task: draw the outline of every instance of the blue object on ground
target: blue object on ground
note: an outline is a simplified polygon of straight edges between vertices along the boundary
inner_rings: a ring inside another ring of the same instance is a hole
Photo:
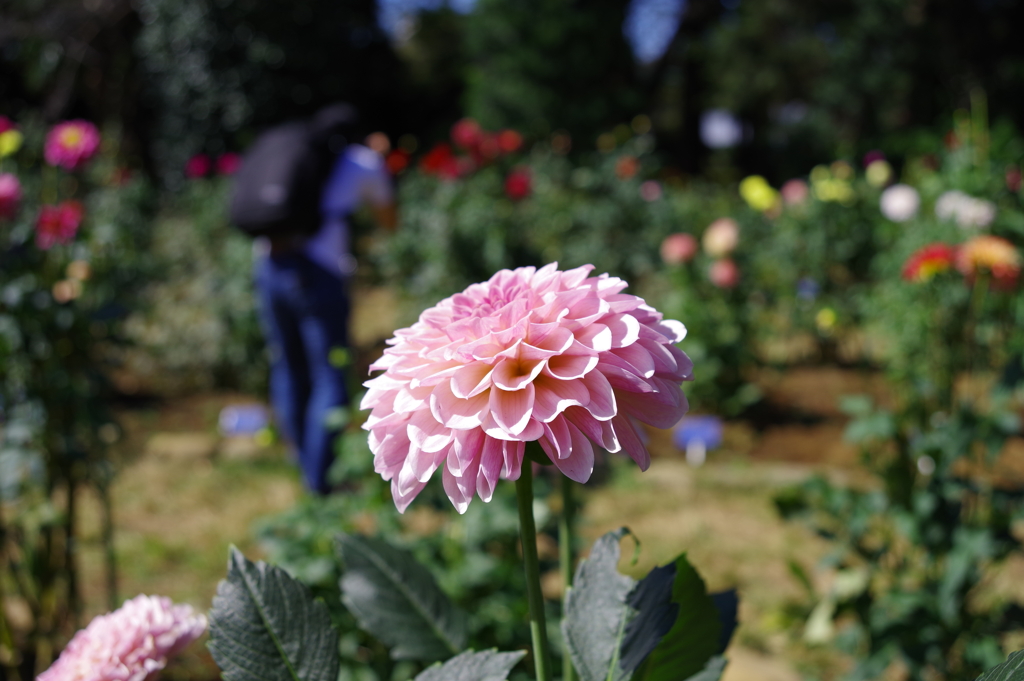
[[[673,442],[680,450],[686,450],[692,442],[701,441],[707,451],[713,449],[721,445],[723,434],[723,423],[718,417],[707,415],[684,417],[680,423],[675,427],[673,435]]]
[[[797,283],[797,297],[801,299],[813,301],[817,296],[820,290],[820,287],[817,281],[809,277],[803,277]]]
[[[218,421],[220,432],[226,436],[249,436],[254,435],[269,424],[269,415],[267,410],[264,406],[256,404],[248,404],[244,405],[230,405],[223,408],[220,413]]]

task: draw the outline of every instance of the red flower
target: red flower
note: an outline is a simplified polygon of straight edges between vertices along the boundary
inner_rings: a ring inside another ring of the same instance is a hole
[[[15,125],[10,119],[5,116],[0,116],[0,134],[9,130],[15,129]]]
[[[469,150],[474,149],[482,140],[483,132],[479,124],[474,120],[470,118],[463,118],[453,125],[451,131],[451,138],[453,143],[458,147]]]
[[[36,246],[43,250],[48,250],[57,244],[65,244],[74,239],[84,214],[84,208],[79,201],[70,200],[63,202],[56,206],[43,206],[36,224]]]
[[[519,150],[523,143],[522,135],[517,131],[510,129],[505,129],[498,133],[497,138],[497,143],[502,153],[513,153]]]
[[[532,185],[530,176],[527,170],[521,168],[512,170],[507,177],[505,183],[505,191],[507,196],[512,200],[517,201],[527,197],[531,192]]]
[[[218,175],[230,176],[237,172],[241,164],[241,158],[238,153],[229,152],[219,156],[216,161],[216,171]]]
[[[396,175],[404,170],[408,167],[410,159],[410,153],[403,149],[396,149],[388,154],[386,158],[386,165],[389,171],[392,175]]]
[[[1022,186],[1022,173],[1020,168],[1015,166],[1009,166],[1006,171],[1005,178],[1007,189],[1011,192],[1016,193],[1020,191]]]
[[[194,179],[204,177],[210,173],[212,166],[209,156],[202,154],[196,154],[187,161],[184,172],[187,178]]]
[[[903,267],[902,276],[904,280],[919,283],[927,282],[937,274],[947,271],[953,267],[957,256],[957,248],[948,244],[937,242],[925,246],[917,250],[908,258]]]
[[[692,235],[685,233],[675,233],[665,238],[661,245],[660,250],[662,260],[667,264],[672,265],[676,265],[688,262],[694,258],[698,249],[698,244],[696,239]]]
[[[450,145],[442,142],[437,144],[421,159],[420,164],[422,170],[427,174],[440,174],[445,166],[454,160]]]

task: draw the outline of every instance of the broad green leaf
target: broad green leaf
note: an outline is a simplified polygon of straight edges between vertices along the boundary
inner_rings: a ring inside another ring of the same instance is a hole
[[[997,666],[978,677],[977,681],[1024,681],[1024,649],[1011,654],[1007,661]]]
[[[617,571],[620,553],[619,542],[629,530],[622,528],[602,536],[594,545],[589,558],[581,562],[575,576],[574,583],[565,596],[565,614],[562,624],[563,639],[582,681],[618,681],[629,677],[618,665],[619,651],[624,635],[630,608],[626,601],[635,584],[634,580]]]
[[[676,681],[698,674],[718,651],[722,626],[717,609],[702,580],[683,554],[675,560],[676,574],[672,592],[672,602],[679,604],[679,614],[672,628],[648,657],[634,678],[643,681]]]
[[[685,680],[688,681],[719,681],[724,672],[727,661],[724,657],[719,656],[715,656],[708,661],[703,670]]]
[[[676,572],[675,563],[654,568],[649,574],[637,583],[628,597],[627,603],[635,613],[626,624],[625,634],[620,649],[620,667],[627,672],[635,670],[673,627],[679,612],[679,605],[671,601]]]
[[[306,588],[282,570],[261,562],[253,564],[232,546],[229,559],[227,578],[219,583],[209,616],[211,638],[208,646],[226,681],[336,681],[340,662],[337,650],[337,634],[331,626],[329,613],[324,602],[314,600]]]
[[[724,653],[738,625],[738,609],[739,601],[736,589],[714,593],[710,595],[718,614],[721,627],[720,632],[717,654]]]
[[[500,653],[495,650],[477,652],[466,651],[450,659],[442,664],[438,663],[416,676],[414,681],[505,681],[512,668],[526,655],[525,651]]]
[[[345,569],[340,581],[343,603],[357,619],[361,627],[391,648],[392,659],[408,659],[426,661],[440,660],[460,652],[467,642],[467,618],[440,589],[430,572],[407,551],[392,546],[380,540],[341,533],[338,542]]]

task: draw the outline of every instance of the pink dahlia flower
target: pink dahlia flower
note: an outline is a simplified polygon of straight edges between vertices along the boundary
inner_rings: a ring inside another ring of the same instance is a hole
[[[128,601],[119,609],[111,613],[94,618],[87,627],[77,633],[52,666],[38,677],[36,681],[142,681],[153,678],[155,673],[166,666],[168,659],[204,633],[207,619],[187,605],[175,605],[166,597],[140,595]]]
[[[686,335],[683,324],[665,319],[639,297],[622,293],[627,283],[607,275],[591,277],[592,264],[563,272],[553,263],[540,269],[531,267],[500,271],[485,283],[475,284],[422,313],[415,325],[397,331],[383,357],[369,368],[386,372],[368,382],[361,408],[373,410],[366,423],[376,471],[391,482],[394,503],[402,512],[440,467],[444,489],[458,511],[465,512],[474,494],[489,502],[499,478],[514,480],[520,476],[526,442],[536,441],[561,473],[578,482],[587,482],[594,468],[594,444],[608,451],[628,454],[645,471],[651,460],[633,419],[661,428],[671,428],[689,409],[679,383],[691,379],[692,363],[674,344]]]
[[[20,182],[16,176],[10,173],[0,173],[0,219],[5,219],[12,218],[16,213],[22,198],[22,190]]]
[[[47,163],[53,166],[59,166],[70,171],[78,170],[95,155],[98,150],[100,142],[100,135],[95,125],[85,120],[72,120],[57,124],[47,134],[44,147],[44,157]]]

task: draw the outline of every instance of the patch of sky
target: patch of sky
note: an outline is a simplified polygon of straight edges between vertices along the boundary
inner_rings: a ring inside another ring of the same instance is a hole
[[[642,63],[650,63],[662,56],[674,37],[687,5],[687,0],[633,0],[630,4],[623,27],[623,32],[631,46],[638,61]],[[466,13],[472,11],[476,0],[378,0],[378,17],[381,27],[393,38],[400,40],[407,26],[408,17],[421,10],[435,10],[447,5],[457,12]]]

